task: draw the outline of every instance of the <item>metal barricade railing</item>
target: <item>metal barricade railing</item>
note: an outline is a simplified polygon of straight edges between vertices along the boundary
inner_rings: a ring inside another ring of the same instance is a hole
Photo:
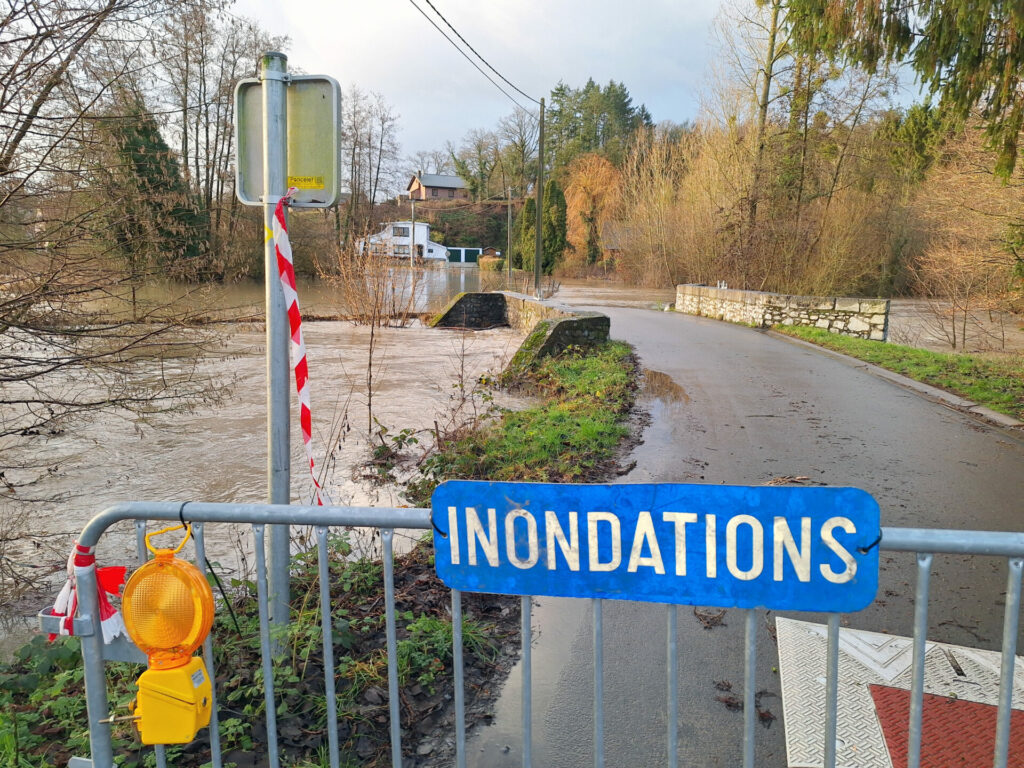
[[[383,545],[387,654],[392,765],[402,766],[395,603],[393,538],[395,529],[431,529],[430,509],[188,503],[184,514],[193,525],[198,566],[205,569],[204,522],[251,524],[254,535],[261,648],[266,708],[268,757],[271,768],[280,767],[276,728],[276,708],[271,656],[269,604],[263,537],[266,525],[282,524],[312,526],[317,539],[321,621],[330,765],[339,766],[339,753],[332,639],[332,616],[328,574],[328,527],[379,528]],[[930,575],[934,553],[1006,557],[1008,566],[994,760],[994,768],[1006,768],[1008,757],[1011,704],[1024,563],[1024,534],[926,529],[882,528],[881,550],[916,553],[917,579],[915,594],[911,701],[908,728],[908,768],[920,767],[926,640]],[[113,757],[104,667],[105,661],[144,661],[138,650],[128,643],[104,645],[98,624],[99,604],[95,578],[79,582],[79,611],[74,632],[81,636],[92,759],[72,758],[71,767],[113,768]],[[141,543],[147,520],[173,521],[182,516],[182,504],[135,502],[114,506],[97,515],[83,530],[79,545],[93,548],[111,524],[135,519],[141,559],[146,555]],[[754,767],[758,610],[745,610],[743,767]],[[827,615],[826,688],[826,718],[823,750],[825,768],[835,768],[838,698],[839,614]],[[678,767],[678,607],[667,605],[667,765]],[[452,589],[453,656],[456,745],[456,766],[466,768],[465,698],[463,680],[462,594]],[[523,596],[521,614],[522,728],[523,768],[532,766],[531,622],[532,597]],[[603,636],[602,600],[594,600],[593,609],[594,706],[594,765],[604,767]],[[222,767],[216,689],[209,732],[212,766]],[[212,638],[206,638],[203,651],[210,679],[214,681]],[[157,748],[157,766],[166,765],[163,749]],[[52,619],[40,615],[44,631],[52,628]]]

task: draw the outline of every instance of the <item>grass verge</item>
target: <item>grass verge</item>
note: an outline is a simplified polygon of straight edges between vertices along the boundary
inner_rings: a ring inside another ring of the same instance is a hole
[[[388,765],[389,735],[386,629],[381,562],[372,558],[354,558],[347,536],[332,535],[329,546],[339,740],[343,766]],[[0,664],[0,766],[7,768],[40,768],[66,764],[70,756],[89,754],[82,667],[77,638],[60,638],[50,645],[39,635],[16,652],[13,662]],[[452,672],[452,630],[449,592],[435,577],[430,546],[419,546],[395,559],[395,589],[398,667],[404,748],[413,757],[424,724],[445,717]],[[284,652],[273,663],[279,749],[285,766],[319,766],[327,747],[327,720],[316,549],[292,557],[292,622],[278,638]],[[249,581],[234,581],[231,596],[238,627],[222,604],[213,628],[221,739],[225,765],[241,768],[266,764],[266,717],[255,585]],[[480,717],[480,693],[490,696],[501,647],[518,631],[518,598],[466,594],[463,600],[464,655],[469,718]],[[132,724],[119,721],[112,727],[116,765],[131,768],[156,765],[152,749],[140,746]],[[113,714],[125,715],[136,692],[135,681],[143,669],[137,665],[119,663],[107,665],[108,693]],[[176,766],[210,766],[208,736],[202,731],[191,744],[167,747],[169,761]]]
[[[992,356],[935,352],[911,347],[861,339],[829,333],[822,329],[794,326],[775,326],[772,330],[811,342],[904,375],[915,380],[940,388],[1017,419],[1024,420],[1024,360],[1020,355]]]
[[[445,479],[485,479],[499,481],[577,482],[596,481],[609,476],[622,439],[630,432],[626,420],[635,400],[636,368],[630,347],[620,342],[607,342],[591,350],[570,349],[557,357],[545,358],[524,374],[518,385],[541,396],[540,406],[507,413],[486,426],[454,436],[441,444],[421,463],[421,477],[409,484],[406,495],[414,504],[428,506],[433,489]]]

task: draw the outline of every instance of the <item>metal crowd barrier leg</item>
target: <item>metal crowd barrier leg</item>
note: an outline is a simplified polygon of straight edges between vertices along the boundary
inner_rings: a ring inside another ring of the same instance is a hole
[[[521,716],[522,734],[522,768],[531,768],[532,762],[532,597],[526,596],[521,598],[521,643],[522,665],[522,711]]]
[[[917,581],[915,597],[915,605],[912,666],[913,664],[907,768],[920,768],[920,760],[922,729],[923,697],[930,571],[934,555],[930,553],[917,553]]]
[[[386,615],[387,654],[389,691],[390,726],[392,761],[392,766],[402,766],[402,761],[399,698],[399,687],[397,661],[397,639],[395,613],[393,542],[393,529],[382,529]]]
[[[593,631],[594,653],[594,760],[595,768],[604,768],[604,719],[603,686],[603,601],[599,599],[593,599]]]
[[[678,768],[678,642],[677,605],[667,605],[667,612],[667,759],[667,768]]]
[[[99,622],[98,586],[94,570],[85,577],[77,580],[77,588],[79,604],[76,623],[89,624],[88,629],[80,633],[81,649],[83,660],[90,747],[93,768],[113,768],[113,754],[110,722],[105,722],[109,717],[109,711],[103,655],[103,640]]]
[[[743,764],[744,768],[754,768],[754,731],[756,719],[756,679],[757,615],[755,609],[747,609],[745,613],[744,710],[744,751]]]
[[[456,751],[456,768],[466,768],[465,742],[466,738],[465,718],[463,652],[462,613],[461,591],[452,589],[453,662],[454,693],[455,703]]]
[[[322,643],[324,660],[325,695],[326,699],[329,757],[331,766],[337,766],[339,762],[338,727],[333,646],[333,619],[331,609],[329,564],[328,557],[328,529],[324,526],[316,526],[318,554],[318,570],[320,597]]]
[[[136,520],[134,524],[136,539],[136,548],[137,562],[139,566],[144,565],[148,559],[148,552],[145,543],[145,536],[148,523],[144,520]]]
[[[211,762],[213,768],[222,768],[221,745],[219,731],[219,707],[216,690],[216,679],[214,662],[212,633],[208,633],[203,644],[203,658],[211,684],[212,699],[211,704],[211,718],[208,731],[211,751]],[[197,566],[205,577],[208,573],[206,563],[204,528],[204,523],[194,523],[193,530]]]
[[[280,762],[277,739],[276,712],[271,652],[271,641],[269,621],[268,593],[264,528],[263,524],[252,525],[255,543],[256,567],[261,650],[264,684],[268,754],[271,768],[280,768]]]
[[[837,736],[838,673],[839,647],[839,630],[840,618],[839,614],[829,614],[827,623],[828,627],[827,653],[826,664],[826,715],[824,757],[824,768],[836,768]]]
[[[1002,644],[1002,654],[995,749],[993,762],[994,768],[1006,768],[1009,752],[1010,725],[1018,628],[1021,599],[1022,573],[1024,562],[1021,558],[1009,558]]]

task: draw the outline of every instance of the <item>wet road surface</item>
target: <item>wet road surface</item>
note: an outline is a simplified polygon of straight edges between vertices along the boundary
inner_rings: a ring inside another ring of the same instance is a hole
[[[570,297],[568,301],[609,314],[613,337],[634,344],[649,381],[642,403],[653,420],[629,459],[637,465],[621,482],[681,482],[763,484],[782,477],[803,478],[804,484],[853,485],[871,493],[881,505],[883,525],[1020,531],[1024,509],[1024,440],[874,376],[857,363],[841,361],[758,331],[707,319],[621,306],[598,306]],[[605,749],[607,766],[665,765],[665,686],[666,608],[646,603],[604,602]],[[534,765],[571,768],[593,764],[593,683],[591,606],[589,602],[540,598],[534,616]],[[686,766],[736,766],[742,761],[742,713],[726,707],[727,686],[743,697],[743,613],[728,610],[717,623],[683,605],[678,609],[680,710],[679,715],[679,761]],[[995,559],[940,556],[933,567],[929,639],[995,649],[1001,634],[1005,563]],[[843,626],[912,635],[913,562],[909,555],[882,553],[878,600],[862,613],[843,617]],[[760,622],[758,684],[766,728],[757,728],[757,766],[771,768],[786,764],[773,615]],[[467,745],[470,765],[520,766],[520,687],[517,667],[503,693],[495,722]],[[792,615],[814,621],[825,621],[816,614]]]

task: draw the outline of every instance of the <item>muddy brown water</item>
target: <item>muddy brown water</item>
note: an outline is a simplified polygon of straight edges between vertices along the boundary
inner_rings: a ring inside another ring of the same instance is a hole
[[[266,448],[264,330],[261,324],[235,324],[222,329],[229,337],[217,354],[204,360],[198,373],[233,382],[230,396],[221,404],[202,406],[191,412],[149,415],[104,413],[57,436],[35,436],[4,446],[5,463],[29,462],[48,469],[40,481],[0,501],[0,513],[8,522],[20,515],[34,537],[6,554],[17,562],[61,568],[71,539],[93,515],[115,502],[132,500],[236,502],[260,502],[266,499]],[[409,327],[375,330],[372,417],[393,434],[404,428],[414,430],[421,442],[410,446],[409,455],[414,460],[430,442],[429,431],[454,419],[481,415],[491,406],[517,407],[523,401],[479,386],[481,376],[498,373],[520,344],[523,335],[506,328],[475,332],[433,330],[415,323]],[[369,328],[338,320],[305,323],[312,393],[315,462],[326,469],[325,486],[335,504],[396,505],[405,503],[394,485],[365,481],[370,416],[367,395]],[[231,526],[209,526],[206,539],[210,560],[229,572],[251,564],[250,535]],[[7,645],[24,637],[41,600],[37,597],[14,605],[0,606],[0,641],[8,634]],[[121,523],[105,535],[97,554],[100,565],[134,561],[134,528]],[[459,291],[478,289],[476,270],[450,269],[427,276],[433,280],[431,304],[442,304]],[[298,430],[298,413],[292,412],[292,503],[309,502],[312,487]],[[329,314],[339,305],[327,286],[309,283],[298,290],[306,312]],[[219,301],[242,308],[257,301],[257,285],[233,286]],[[59,571],[52,578],[55,591],[63,577]],[[334,448],[330,461],[325,460],[329,442]]]

